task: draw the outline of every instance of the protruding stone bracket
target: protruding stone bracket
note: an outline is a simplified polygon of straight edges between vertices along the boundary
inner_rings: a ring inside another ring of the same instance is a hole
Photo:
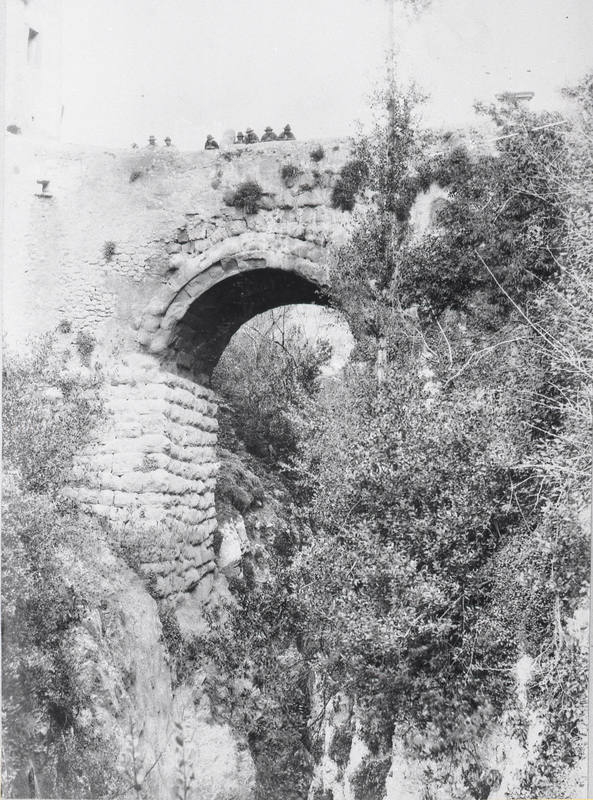
[[[36,193],[37,197],[47,198],[51,198],[52,194],[47,191],[47,187],[49,186],[50,180],[37,180],[37,184],[41,185],[41,192]]]

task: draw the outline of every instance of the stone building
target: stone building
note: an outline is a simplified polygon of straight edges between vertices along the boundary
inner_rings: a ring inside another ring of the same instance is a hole
[[[5,14],[6,44],[5,101],[5,127],[11,131],[51,139],[59,139],[63,109],[61,89],[62,77],[62,0],[9,0],[2,3],[1,13]]]

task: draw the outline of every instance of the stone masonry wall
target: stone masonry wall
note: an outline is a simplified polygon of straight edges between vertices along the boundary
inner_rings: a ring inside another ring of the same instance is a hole
[[[78,457],[68,494],[80,500],[88,510],[109,520],[126,557],[154,579],[154,589],[160,597],[175,600],[181,593],[198,592],[200,599],[206,601],[214,579],[214,556],[211,544],[216,524],[214,494],[216,470],[216,403],[212,391],[179,376],[164,372],[152,358],[138,354],[127,356],[109,376],[105,389],[106,422],[97,441]]]

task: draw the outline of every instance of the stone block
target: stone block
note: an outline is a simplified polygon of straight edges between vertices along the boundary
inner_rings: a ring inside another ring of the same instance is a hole
[[[172,594],[174,590],[173,583],[171,574],[166,576],[161,576],[157,578],[155,586],[155,590],[157,594],[163,597],[166,597]]]
[[[192,600],[199,603],[206,603],[209,599],[214,586],[214,575],[211,571],[199,576],[199,580],[196,586],[191,593]]]
[[[117,491],[121,490],[121,478],[113,474],[112,470],[105,470],[100,473],[99,480],[100,485],[102,489],[109,490]]]
[[[166,350],[170,342],[171,335],[169,331],[162,331],[155,335],[147,346],[150,352],[157,354],[162,353]]]
[[[169,287],[163,287],[157,296],[153,297],[146,309],[146,314],[156,316],[158,317],[163,316],[174,297],[174,291]]]
[[[174,494],[184,494],[193,491],[194,483],[181,477],[177,476],[173,474],[167,473],[168,485],[168,491]]]
[[[165,417],[160,415],[146,415],[141,418],[141,436],[147,435],[164,434],[166,433],[167,421]]]
[[[216,518],[214,516],[207,520],[200,526],[204,533],[204,539],[211,534],[216,530],[218,526]]]
[[[204,225],[200,225],[196,226],[191,226],[188,231],[190,240],[202,240],[207,238],[208,234],[208,228]]]
[[[113,505],[114,499],[114,491],[106,489],[100,491],[98,497],[99,503],[102,505],[109,506]]]
[[[200,254],[206,251],[210,247],[210,243],[208,239],[202,239],[204,240],[199,240],[194,243],[194,249],[196,254]]]
[[[135,506],[137,502],[137,495],[126,491],[115,491],[114,494],[113,505],[114,505],[120,508]]]
[[[218,228],[211,232],[208,238],[211,245],[215,245],[222,242],[226,239],[227,235],[225,228]]]
[[[202,578],[202,574],[195,566],[187,570],[184,574],[185,588],[185,592],[191,587],[195,587],[201,582]]]
[[[148,346],[152,339],[154,334],[143,327],[145,322],[151,323],[149,321],[153,319],[153,315],[146,315],[143,320],[142,327],[137,332],[136,336],[136,340],[140,345],[144,346]]]
[[[150,435],[146,435],[134,440],[134,449],[147,453],[161,453],[168,454],[170,449],[170,442],[167,436],[156,434],[152,434]]]
[[[143,454],[135,452],[123,452],[114,454],[113,459],[112,471],[116,475],[121,476],[127,473],[140,469],[144,458]]]
[[[247,224],[244,219],[237,219],[227,225],[227,232],[229,236],[235,236],[243,234],[247,231]]]
[[[93,504],[91,507],[93,513],[98,516],[109,518],[111,506],[107,505],[97,504]]]
[[[142,391],[145,398],[163,400],[167,399],[169,392],[168,387],[163,383],[151,383],[146,384]]]
[[[142,502],[143,506],[150,507],[155,506],[163,508],[169,515],[170,513],[169,505],[170,499],[166,493],[145,491],[142,495]]]
[[[116,437],[130,438],[139,437],[142,433],[142,427],[139,422],[116,422],[113,431]]]
[[[202,539],[199,530],[199,526],[205,521],[206,516],[204,511],[196,508],[182,508],[182,520],[187,524],[192,526],[192,532],[191,536],[192,542],[196,542],[201,543]]]
[[[123,475],[121,481],[122,492],[127,493],[142,493],[146,487],[146,474],[139,472],[131,472]],[[154,492],[154,489],[150,490]]]
[[[225,272],[221,264],[217,264],[209,268],[208,273],[213,282],[216,282],[220,280],[225,277]]]
[[[210,544],[203,542],[200,548],[201,560],[201,564],[206,564],[214,560],[214,552]]]
[[[133,382],[133,370],[129,367],[121,365],[110,371],[108,379],[111,384],[127,384]]]

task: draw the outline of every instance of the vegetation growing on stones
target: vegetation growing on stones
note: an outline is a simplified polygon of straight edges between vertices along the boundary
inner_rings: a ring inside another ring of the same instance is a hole
[[[261,201],[264,195],[262,187],[255,181],[250,180],[242,183],[237,187],[233,197],[233,203],[235,207],[240,208],[247,214],[255,214],[259,209]]]
[[[325,157],[325,149],[320,145],[309,152],[310,157],[314,162],[318,162],[322,161]]]
[[[111,261],[117,250],[117,244],[113,241],[109,240],[104,243],[102,253],[105,261]]]
[[[302,174],[301,169],[296,165],[292,163],[287,163],[282,165],[280,173],[282,180],[288,188],[292,187],[297,178]]]
[[[91,333],[85,330],[79,330],[76,337],[75,344],[81,360],[86,367],[90,366],[90,358],[96,345],[96,339]]]
[[[332,207],[340,209],[344,211],[352,211],[355,204],[357,195],[361,189],[368,175],[368,165],[363,159],[359,159],[347,162],[341,170],[337,180],[332,191],[331,199]]]
[[[378,759],[371,757],[365,759],[351,779],[350,784],[354,793],[355,800],[383,800],[385,788],[385,780],[390,769],[391,765],[391,758],[386,758]]]

